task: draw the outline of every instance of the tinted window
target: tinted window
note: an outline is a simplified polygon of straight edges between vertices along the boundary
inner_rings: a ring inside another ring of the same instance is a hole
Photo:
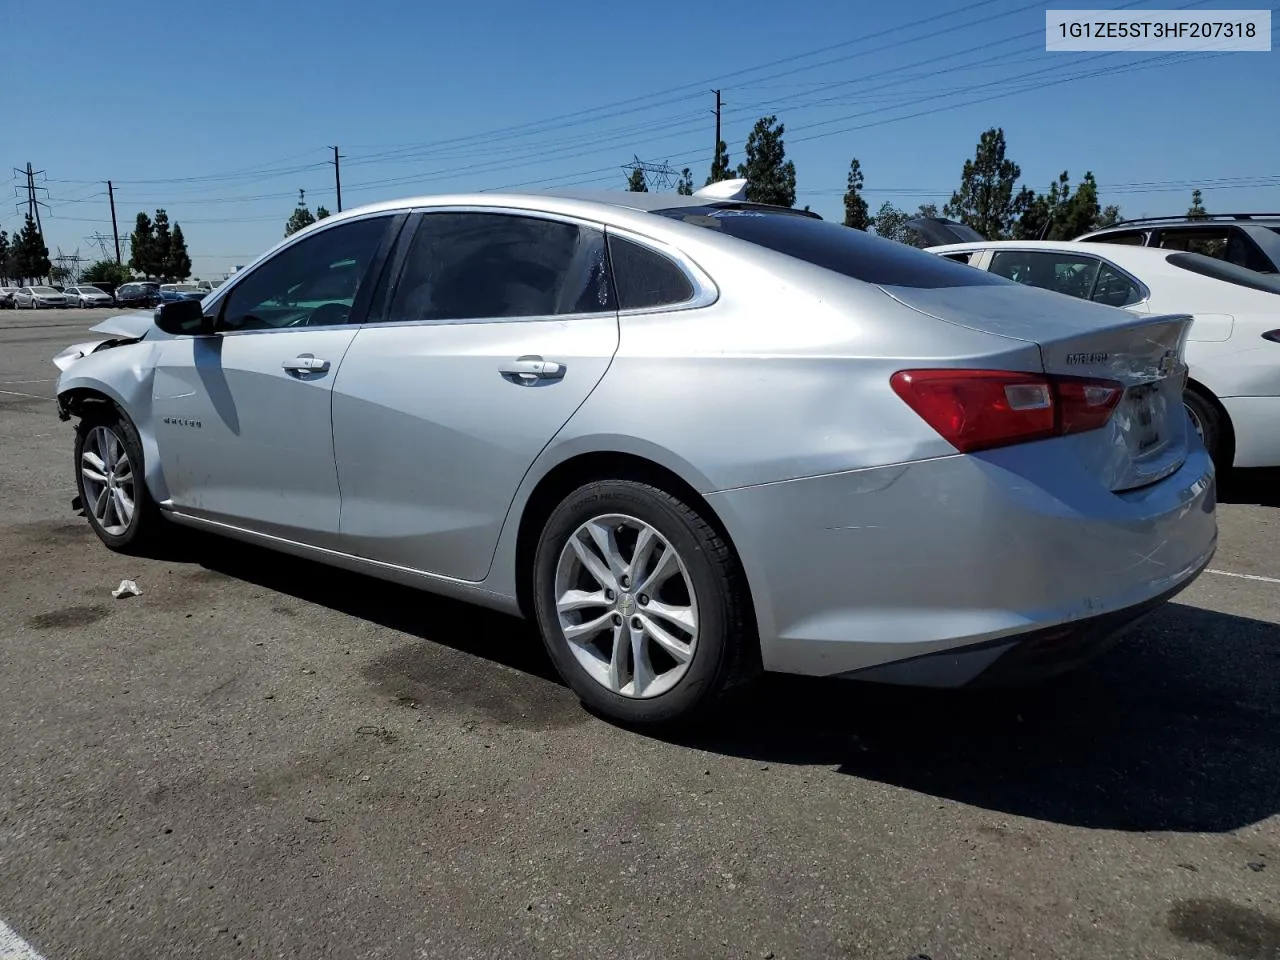
[[[391,218],[377,217],[341,224],[311,235],[289,246],[255,269],[232,289],[223,302],[219,326],[232,330],[317,326],[345,323]]]
[[[1208,228],[1164,229],[1159,234],[1159,247],[1200,254],[1262,272],[1274,272],[1274,268],[1242,231],[1232,227],[1214,227]]]
[[[1099,261],[1093,257],[1074,254],[1040,251],[1001,250],[995,253],[989,268],[991,272],[1016,282],[1046,289],[1081,299],[1089,299],[1099,270]]]
[[[1145,244],[1145,233],[1141,231],[1123,231],[1089,238],[1091,242],[1102,242],[1126,245],[1141,246]]]
[[[1091,299],[1102,304],[1117,307],[1126,307],[1140,302],[1145,296],[1139,285],[1131,278],[1108,263],[1103,262],[1099,270]]]
[[[970,262],[974,252],[959,252],[957,253],[949,253],[941,255],[947,259],[955,262],[967,264]]]
[[[424,215],[412,240],[386,321],[454,321],[611,312],[615,309],[606,261],[604,232],[563,222],[499,213],[433,213]]]
[[[610,261],[620,309],[627,310],[681,304],[693,298],[695,292],[691,282],[682,270],[666,257],[649,248],[617,236],[610,236],[608,243]]]
[[[1002,279],[898,242],[881,238],[831,222],[794,214],[747,209],[726,209],[713,206],[691,206],[655,211],[662,215],[755,244],[855,279],[879,285],[933,288],[1001,284]]]

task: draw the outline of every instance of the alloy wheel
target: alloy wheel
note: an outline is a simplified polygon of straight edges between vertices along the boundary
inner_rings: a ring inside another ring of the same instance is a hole
[[[688,571],[674,546],[652,526],[632,516],[609,514],[590,519],[575,530],[561,551],[555,577],[555,601],[559,625],[571,651],[588,675],[611,692],[630,698],[649,699],[669,691],[684,677],[696,651],[699,625],[697,600]]]
[[[123,535],[128,529],[134,516],[136,501],[136,474],[125,445],[115,431],[106,426],[96,426],[90,431],[83,444],[80,467],[83,486],[85,507],[106,533],[115,536]]]

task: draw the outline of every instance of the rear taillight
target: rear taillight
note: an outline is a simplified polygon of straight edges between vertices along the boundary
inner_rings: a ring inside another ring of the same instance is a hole
[[[934,369],[899,371],[890,378],[894,391],[943,438],[964,453],[1096,429],[1106,424],[1124,392],[1122,384],[1107,380],[990,370]]]
[[[1280,343],[1280,329],[1268,331],[1262,334],[1262,338],[1275,342]]]

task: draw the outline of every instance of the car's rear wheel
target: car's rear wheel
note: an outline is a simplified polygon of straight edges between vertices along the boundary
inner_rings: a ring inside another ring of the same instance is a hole
[[[75,451],[77,484],[83,509],[95,533],[111,549],[127,553],[154,539],[163,521],[145,485],[141,443],[133,424],[114,405],[87,413],[77,425]]]
[[[588,706],[612,720],[631,725],[669,725],[694,721],[730,686],[754,672],[751,652],[754,639],[744,578],[732,548],[695,508],[658,487],[633,481],[605,480],[590,483],[569,494],[552,513],[544,528],[534,559],[534,596],[536,616],[546,647],[561,676]]]
[[[1227,469],[1231,464],[1222,462],[1226,452],[1224,442],[1224,425],[1222,416],[1217,407],[1209,400],[1193,389],[1184,390],[1184,406],[1194,429],[1200,437],[1207,451],[1219,469]]]

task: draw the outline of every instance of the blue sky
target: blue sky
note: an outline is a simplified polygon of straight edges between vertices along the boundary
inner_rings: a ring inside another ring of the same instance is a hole
[[[621,188],[631,157],[691,167],[701,186],[714,144],[712,86],[724,91],[723,133],[735,164],[754,119],[775,112],[786,125],[787,152],[797,165],[799,203],[838,220],[849,159],[860,158],[873,211],[886,199],[908,209],[947,199],[983,128],[1001,125],[1026,183],[1042,191],[1060,171],[1095,172],[1105,203],[1119,203],[1125,215],[1183,213],[1197,184],[1210,210],[1280,210],[1280,126],[1274,123],[1280,52],[1212,54],[1046,53],[1044,5],[1011,0],[923,0],[894,4],[743,0],[730,5],[609,5],[583,0],[409,4],[328,0],[232,0],[200,9],[151,0],[116,3],[63,0],[53,17],[40,5],[16,4],[0,15],[6,36],[24,38],[0,61],[0,86],[11,98],[0,149],[0,171],[30,163],[40,171],[48,246],[96,258],[91,233],[111,231],[104,180],[113,179],[122,235],[139,211],[163,207],[184,229],[198,276],[219,276],[277,241],[302,187],[310,205],[335,206],[330,144],[341,147],[344,207],[400,196],[509,187],[537,190],[558,184]],[[1179,8],[1188,0],[1107,0],[1096,7]],[[1192,9],[1266,8],[1254,0],[1201,0]],[[21,217],[8,199],[0,207],[0,227],[13,232]],[[13,190],[25,196],[25,178],[13,177]]]

